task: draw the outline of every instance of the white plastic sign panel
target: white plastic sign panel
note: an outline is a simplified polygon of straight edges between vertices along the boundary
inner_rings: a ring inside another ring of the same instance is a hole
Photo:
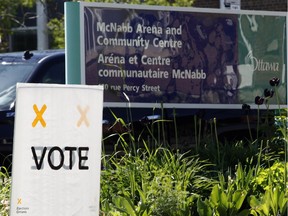
[[[17,84],[17,98],[13,154],[12,181],[11,207],[10,212],[11,216],[19,215],[40,216],[50,215],[57,216],[81,216],[98,215],[99,211],[101,156],[102,119],[103,99],[103,86],[64,85],[44,84],[20,84]]]

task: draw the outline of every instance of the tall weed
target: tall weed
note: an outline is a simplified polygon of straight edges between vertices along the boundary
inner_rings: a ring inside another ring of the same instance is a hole
[[[3,216],[8,216],[9,214],[9,209],[10,195],[11,179],[8,171],[7,168],[3,167],[0,167],[0,215]]]

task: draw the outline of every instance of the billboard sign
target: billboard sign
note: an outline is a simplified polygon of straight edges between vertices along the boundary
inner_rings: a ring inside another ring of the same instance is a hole
[[[273,77],[278,77],[282,80],[279,89],[282,95],[281,104],[286,104],[287,81],[286,14],[277,13],[266,13],[246,11],[233,11],[210,9],[209,10],[188,8],[125,5],[120,4],[80,3],[80,17],[81,83],[89,85],[100,84],[104,86],[104,101],[107,106],[125,107],[128,100],[135,107],[153,107],[157,104],[162,104],[166,107],[225,107],[238,106],[244,103],[254,103],[255,94],[261,93],[269,84],[269,80]]]

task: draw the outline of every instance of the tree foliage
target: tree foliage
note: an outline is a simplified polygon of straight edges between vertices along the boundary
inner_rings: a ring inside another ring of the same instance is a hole
[[[12,25],[13,27],[14,18],[17,6],[17,0],[12,1],[8,0],[2,0],[0,6],[0,52],[5,50],[6,47],[8,47],[8,38],[11,31]]]
[[[64,17],[63,15],[60,19],[56,18],[51,19],[48,23],[48,28],[52,37],[52,41],[50,47],[53,48],[64,48],[65,46],[65,41],[64,24]]]
[[[23,17],[17,17],[17,12],[20,11],[25,11],[22,9],[25,8],[32,8],[36,1],[34,0],[1,0],[0,7],[0,52],[2,52],[7,51],[9,44],[9,37],[12,33],[12,31],[11,31],[13,27],[19,27],[23,26],[23,21],[26,14],[25,12],[23,13]]]

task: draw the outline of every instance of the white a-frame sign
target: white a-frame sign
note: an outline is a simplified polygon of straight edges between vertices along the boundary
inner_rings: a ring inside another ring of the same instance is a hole
[[[42,84],[17,84],[17,91],[16,112],[13,155],[12,180],[11,207],[10,212],[11,216],[19,215],[40,216],[38,215],[68,216],[77,215],[81,216],[98,215],[99,209],[99,202],[101,155],[102,119],[103,99],[103,88],[98,86]]]

